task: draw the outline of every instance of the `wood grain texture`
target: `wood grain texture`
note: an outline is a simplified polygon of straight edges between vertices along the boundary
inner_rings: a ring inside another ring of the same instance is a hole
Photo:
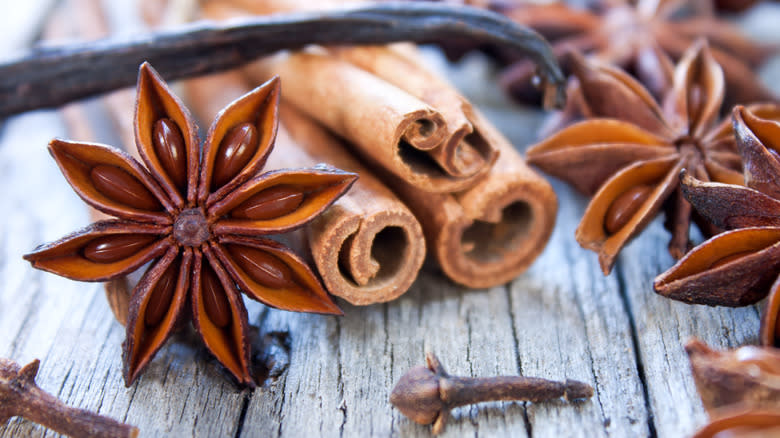
[[[34,112],[6,120],[0,130],[0,265],[0,355],[24,363],[41,358],[38,385],[69,403],[139,426],[142,436],[327,436],[429,437],[428,428],[413,424],[388,404],[390,389],[407,369],[424,362],[424,351],[434,351],[450,373],[471,376],[519,374],[560,380],[571,377],[594,385],[594,399],[576,404],[496,402],[456,409],[442,436],[583,436],[686,436],[705,422],[705,414],[696,392],[682,344],[693,335],[718,348],[757,341],[758,315],[756,308],[726,309],[684,305],[661,298],[651,291],[651,278],[672,264],[665,246],[668,236],[658,219],[624,251],[612,276],[602,277],[594,254],[580,248],[572,234],[587,201],[559,182],[553,182],[560,204],[556,229],[546,250],[530,270],[508,285],[484,290],[469,290],[452,284],[429,262],[410,291],[394,302],[367,307],[354,307],[343,302],[344,318],[286,313],[248,301],[249,321],[258,327],[258,339],[273,334],[289,347],[290,365],[283,374],[252,391],[235,388],[190,330],[175,335],[131,388],[124,388],[121,376],[121,346],[125,329],[113,320],[100,284],[75,282],[31,269],[20,256],[41,243],[55,239],[89,223],[86,209],[67,184],[44,147],[52,137],[69,135],[57,112]],[[477,84],[489,77],[483,60],[473,58],[449,71],[451,80],[517,145],[529,144],[542,115],[509,106],[494,86]],[[0,437],[53,436],[51,432],[22,419],[13,419],[0,429]],[[101,141],[113,142],[110,130],[99,135]]]

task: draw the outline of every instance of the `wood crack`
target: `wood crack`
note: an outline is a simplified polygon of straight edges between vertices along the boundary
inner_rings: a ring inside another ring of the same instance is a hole
[[[235,438],[239,438],[241,434],[243,429],[246,416],[253,392],[246,392],[243,397],[239,416],[236,431],[234,435]]]
[[[648,436],[652,438],[656,438],[657,434],[654,422],[653,409],[650,400],[646,374],[638,340],[638,333],[636,325],[636,321],[629,302],[624,269],[621,265],[621,259],[616,267],[615,272],[620,298],[624,311],[628,316],[631,341],[634,352],[634,358],[645,404],[647,415]]]
[[[512,338],[517,374],[522,376],[523,372],[522,361],[520,356],[520,352],[518,334],[515,319],[514,305],[513,298],[511,291],[511,283],[507,283],[504,287],[507,302]],[[528,409],[527,402],[521,402],[522,414],[527,436],[531,438],[533,431],[532,425],[528,413]]]

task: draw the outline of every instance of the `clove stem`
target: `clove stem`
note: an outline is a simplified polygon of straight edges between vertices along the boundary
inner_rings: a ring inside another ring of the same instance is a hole
[[[137,67],[145,61],[150,62],[166,80],[190,77],[240,66],[260,57],[280,50],[301,48],[310,44],[328,45],[341,44],[380,44],[404,41],[420,43],[435,43],[454,38],[493,44],[515,49],[531,57],[539,66],[539,74],[547,93],[546,100],[561,108],[565,99],[564,77],[547,42],[535,32],[495,13],[471,7],[431,3],[393,2],[342,9],[258,17],[227,23],[201,22],[177,29],[122,39],[112,38],[64,46],[40,47],[19,58],[0,64],[0,117],[32,109],[53,107],[75,100],[135,84]]]
[[[593,389],[590,385],[574,380],[567,380],[563,383],[539,378],[515,376],[505,376],[482,378],[474,378],[450,376],[433,353],[428,353],[426,357],[427,366],[413,367],[401,378],[392,391],[390,398],[391,403],[410,419],[420,424],[433,424],[432,433],[437,434],[443,429],[452,408],[480,402],[495,401],[529,401],[536,402],[556,399],[563,397],[567,400],[590,398],[593,394]]]
[[[440,387],[443,394],[447,394],[449,405],[454,407],[489,401],[527,401],[536,402],[555,399],[563,397],[567,400],[572,400],[590,397],[593,391],[590,386],[577,381],[571,380],[560,382],[540,378],[516,376],[504,376],[480,378],[472,378],[453,376],[440,380]]]
[[[19,416],[42,425],[59,433],[75,437],[96,438],[122,437],[133,438],[138,437],[138,431],[136,427],[120,423],[114,420],[83,409],[69,407],[55,397],[39,388],[34,381],[38,371],[39,363],[37,359],[23,367],[12,361],[0,358],[0,424],[4,423],[13,416]]]

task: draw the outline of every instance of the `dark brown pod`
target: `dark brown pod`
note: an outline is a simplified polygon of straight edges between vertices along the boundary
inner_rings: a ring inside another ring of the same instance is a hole
[[[231,129],[223,139],[220,145],[215,159],[214,172],[212,182],[212,190],[222,186],[228,182],[238,174],[247,164],[257,151],[259,138],[256,127],[249,123],[241,123]]]
[[[258,249],[242,246],[232,245],[228,247],[228,251],[236,262],[253,280],[262,285],[270,288],[279,289],[289,288],[295,286],[292,271],[280,260],[276,257],[264,251]]]
[[[92,168],[90,172],[90,177],[95,187],[100,193],[117,202],[139,209],[152,211],[156,211],[162,208],[160,204],[144,185],[122,169],[114,166],[99,164]]]
[[[168,118],[162,118],[155,122],[152,139],[155,152],[162,166],[176,186],[180,189],[185,189],[187,173],[186,150],[185,144],[180,130],[174,121]]]
[[[201,275],[201,291],[204,307],[208,317],[215,326],[222,328],[230,324],[231,320],[231,310],[224,290],[218,278],[211,268],[207,263],[203,263]]]
[[[113,263],[131,256],[152,243],[155,239],[155,235],[124,234],[126,235],[111,235],[95,239],[86,245],[82,250],[84,257],[91,261],[98,263]]]
[[[271,219],[282,216],[293,211],[299,207],[303,201],[304,195],[302,191],[296,187],[284,185],[280,185],[266,189],[254,195],[250,198],[231,211],[231,216],[242,219],[259,220]]]

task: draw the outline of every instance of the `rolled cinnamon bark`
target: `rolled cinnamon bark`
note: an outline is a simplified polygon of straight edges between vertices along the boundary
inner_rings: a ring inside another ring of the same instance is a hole
[[[508,282],[527,269],[544,248],[552,232],[557,211],[557,200],[551,187],[544,179],[528,167],[518,153],[478,112],[475,116],[483,127],[487,140],[501,151],[497,162],[483,179],[467,190],[452,194],[426,192],[389,172],[381,171],[381,163],[375,163],[376,171],[383,179],[403,200],[422,224],[428,247],[436,258],[445,274],[455,282],[474,288],[490,287]]]
[[[306,235],[313,259],[328,291],[358,306],[395,299],[408,290],[417,276],[425,257],[425,242],[421,226],[409,209],[388,189],[343,148],[338,140],[310,119],[284,103],[280,109],[280,124],[273,153],[269,156],[266,169],[312,166],[322,162],[359,174],[360,178],[344,196],[306,227]],[[248,87],[243,76],[234,72],[189,81],[186,87],[192,111],[203,120],[213,117],[215,111],[231,98],[243,94]]]
[[[497,157],[497,151],[487,142],[479,129],[473,124],[471,106],[453,88],[395,50],[384,47],[367,47],[362,49],[346,48],[336,50],[316,49],[290,54],[283,54],[252,66],[258,76],[279,75],[288,86],[285,98],[308,115],[343,137],[347,137],[396,175],[425,191],[446,192],[461,190],[473,184],[486,173]],[[241,13],[237,10],[212,1],[204,6],[204,16],[221,20]],[[272,9],[261,1],[248,12],[266,12]],[[366,113],[375,115],[379,107],[383,116],[366,118]],[[328,88],[316,85],[328,82]]]
[[[452,194],[425,193],[399,179],[390,185],[412,210],[423,226],[428,246],[446,275],[454,281],[472,288],[486,288],[506,283],[525,271],[544,249],[554,227],[557,210],[557,199],[550,185],[540,176],[528,167],[515,149],[499,134],[491,129],[488,123],[482,125],[488,128],[487,138],[501,151],[498,160],[486,177],[466,191]]]
[[[446,275],[456,282],[471,287],[490,287],[507,282],[523,272],[542,251],[552,232],[557,211],[556,197],[548,183],[531,169],[503,136],[477,112],[468,107],[467,118],[482,140],[500,153],[498,159],[482,178],[473,178],[459,185],[438,185],[436,194],[431,190],[420,190],[421,185],[415,173],[398,171],[400,160],[406,158],[420,168],[436,166],[430,156],[421,159],[419,151],[401,147],[387,155],[386,138],[379,131],[389,128],[391,116],[383,99],[404,101],[409,96],[424,95],[426,90],[441,90],[446,84],[429,73],[410,80],[394,79],[407,73],[398,66],[417,72],[426,70],[414,67],[414,58],[393,48],[349,48],[312,51],[290,55],[250,67],[248,72],[256,80],[267,78],[269,71],[282,74],[284,96],[299,108],[348,141],[385,181],[407,204],[423,225],[428,247],[435,256]],[[377,99],[362,99],[356,90],[375,90],[382,85],[402,89],[407,93],[375,92]],[[283,4],[292,10],[297,0],[271,0],[274,5]],[[446,94],[448,107],[463,108],[457,100]],[[242,0],[230,0],[235,4]]]

